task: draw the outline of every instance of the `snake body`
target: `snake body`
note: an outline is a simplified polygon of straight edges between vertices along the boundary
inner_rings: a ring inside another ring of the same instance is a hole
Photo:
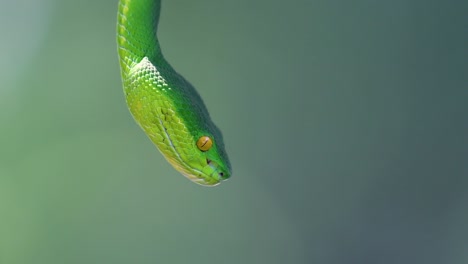
[[[222,136],[220,131],[212,121],[205,105],[193,86],[179,74],[173,68],[164,58],[157,37],[157,28],[161,6],[161,0],[120,0],[118,8],[117,39],[119,60],[124,91],[128,107],[135,120],[167,160],[177,170],[194,182],[202,185],[213,186],[230,177],[231,173],[231,167],[225,150]]]

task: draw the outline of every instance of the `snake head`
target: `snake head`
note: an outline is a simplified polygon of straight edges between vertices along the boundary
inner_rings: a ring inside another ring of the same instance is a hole
[[[231,170],[229,161],[224,150],[224,146],[222,142],[222,137],[218,137],[219,140],[214,141],[214,135],[208,135],[205,133],[193,142],[192,146],[178,152],[178,155],[164,155],[167,160],[172,164],[174,168],[182,173],[185,177],[198,184],[206,186],[215,186],[231,177]]]

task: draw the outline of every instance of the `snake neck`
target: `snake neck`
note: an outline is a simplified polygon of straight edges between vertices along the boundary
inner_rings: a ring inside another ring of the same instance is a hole
[[[165,61],[162,55],[157,35],[157,29],[159,18],[161,4],[161,0],[120,0],[118,10],[117,36],[118,50],[120,57],[120,65],[123,74],[128,74],[133,66],[146,57],[153,62],[158,61],[162,62]]]

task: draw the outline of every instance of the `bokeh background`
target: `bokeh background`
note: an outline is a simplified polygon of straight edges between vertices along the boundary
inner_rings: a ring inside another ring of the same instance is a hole
[[[468,263],[468,126],[467,3],[462,1],[280,0],[164,0],[159,35],[165,57],[199,90],[214,120],[222,130],[233,167],[233,178],[215,188],[200,187],[185,179],[168,164],[133,121],[124,101],[117,59],[115,37],[117,1],[0,0],[0,264],[81,263],[364,263]]]

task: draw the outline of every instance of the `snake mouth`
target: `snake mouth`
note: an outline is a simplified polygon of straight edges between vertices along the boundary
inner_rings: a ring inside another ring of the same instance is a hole
[[[203,186],[211,187],[219,185],[223,181],[227,180],[230,175],[228,171],[226,171],[214,161],[206,159],[206,165],[200,170],[194,169],[193,167],[189,170],[183,166],[182,166],[176,162],[171,162],[185,177],[189,179],[193,182]]]

